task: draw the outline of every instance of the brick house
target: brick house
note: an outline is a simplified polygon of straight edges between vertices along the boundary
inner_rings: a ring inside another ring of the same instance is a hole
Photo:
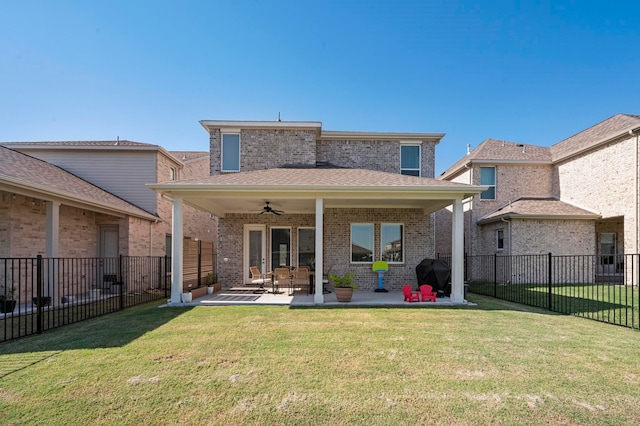
[[[463,303],[462,262],[462,200],[482,191],[484,187],[434,180],[434,149],[444,133],[392,133],[325,131],[319,122],[243,121],[204,120],[200,122],[210,137],[210,177],[148,185],[160,194],[173,200],[173,233],[176,237],[183,226],[184,205],[193,205],[210,212],[218,217],[218,270],[221,283],[227,287],[250,282],[249,266],[257,266],[263,273],[283,264],[291,266],[310,265],[317,271],[325,271],[330,267],[334,273],[355,272],[357,284],[363,289],[375,289],[377,276],[371,269],[373,260],[389,260],[390,267],[384,278],[386,289],[400,289],[402,284],[415,284],[415,266],[424,258],[435,255],[431,213],[452,204],[454,215],[452,282],[451,301]],[[180,302],[181,256],[174,256],[171,304]],[[321,280],[315,280],[314,303],[323,303]],[[175,237],[173,252],[181,254],[180,239]],[[283,214],[263,213],[266,206]],[[384,249],[393,246],[392,258]]]
[[[640,148],[638,144],[640,129],[640,115],[617,114],[550,147],[546,147],[488,139],[444,172],[438,180],[490,186],[488,190],[465,201],[465,252],[471,255],[490,254],[570,254],[601,255],[600,273],[610,273],[616,266],[610,261],[613,254],[638,253],[640,233],[638,226],[640,182]],[[451,252],[449,227],[451,222],[451,212],[444,209],[436,213],[436,251],[442,253]]]
[[[209,156],[207,152],[170,153],[156,145],[120,140],[116,141],[64,142],[2,142],[0,160],[3,164],[0,173],[0,221],[7,225],[0,229],[0,257],[34,257],[39,254],[50,257],[164,256],[171,245],[171,203],[146,187],[145,184],[183,178],[191,178],[208,174]],[[185,210],[185,227],[184,236],[205,241],[216,241],[216,220],[209,214],[188,206]]]

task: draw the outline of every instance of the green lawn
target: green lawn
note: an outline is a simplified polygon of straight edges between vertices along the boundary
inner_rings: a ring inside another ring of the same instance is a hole
[[[640,421],[640,332],[571,316],[564,316],[476,295],[468,295],[479,306],[474,309],[290,309],[286,307],[211,307],[158,309],[152,303],[54,330],[36,336],[0,344],[0,423],[9,425],[40,424],[166,425],[185,424],[264,425],[268,424],[397,425],[403,424],[490,425],[637,425]]]
[[[552,310],[559,313],[572,314],[600,321],[609,322],[628,327],[640,328],[640,292],[638,286],[630,286],[596,283],[594,284],[553,284],[552,289]],[[501,299],[533,306],[547,308],[549,303],[548,286],[543,284],[510,284],[495,286],[496,296]],[[475,294],[493,295],[494,287],[493,283],[485,283],[473,282],[470,287]]]

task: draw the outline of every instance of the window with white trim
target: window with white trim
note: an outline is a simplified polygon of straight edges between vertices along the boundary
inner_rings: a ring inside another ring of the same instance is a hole
[[[373,263],[374,232],[374,224],[351,224],[351,263]]]
[[[499,250],[503,250],[504,248],[504,230],[502,229],[497,229],[496,232],[496,249]]]
[[[227,133],[222,135],[221,148],[221,172],[240,172],[240,134],[234,133]]]
[[[417,176],[421,176],[421,145],[416,145],[402,144],[400,147],[400,173],[404,175]]]
[[[480,185],[486,185],[490,187],[485,191],[480,194],[480,200],[496,200],[496,167],[480,167]]]
[[[391,223],[383,223],[380,230],[381,260],[386,261],[389,263],[404,263],[403,232],[403,224]]]
[[[177,178],[177,172],[175,167],[170,167],[169,174],[169,180],[171,181],[175,181]]]

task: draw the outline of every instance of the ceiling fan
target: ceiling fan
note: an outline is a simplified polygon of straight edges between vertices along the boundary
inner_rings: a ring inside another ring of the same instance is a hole
[[[268,204],[271,204],[267,201],[265,206],[263,208],[262,212],[261,212],[258,214],[271,213],[276,215],[280,215],[285,212],[278,210],[274,209]]]

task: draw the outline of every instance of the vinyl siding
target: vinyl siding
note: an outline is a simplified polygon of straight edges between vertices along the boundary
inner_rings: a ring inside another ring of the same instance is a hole
[[[133,204],[152,213],[156,213],[156,193],[144,185],[156,182],[156,151],[143,152],[128,150],[115,152],[100,150],[19,150],[27,154],[56,165]]]

